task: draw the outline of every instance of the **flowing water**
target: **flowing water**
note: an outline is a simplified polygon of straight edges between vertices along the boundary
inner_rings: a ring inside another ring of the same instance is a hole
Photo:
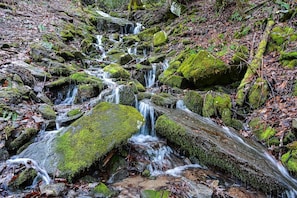
[[[136,107],[144,117],[146,121],[145,125],[141,127],[140,131],[129,139],[129,144],[131,144],[140,155],[144,155],[148,163],[145,168],[149,170],[151,176],[169,175],[182,178],[186,182],[189,187],[191,192],[187,197],[197,197],[200,192],[195,192],[196,185],[181,175],[186,169],[207,169],[197,163],[193,163],[187,158],[178,154],[176,151],[167,145],[166,140],[160,138],[156,136],[155,127],[155,120],[156,120],[154,108],[148,103],[141,101],[138,102],[136,97]],[[289,175],[286,169],[270,155],[265,151],[255,148],[247,143],[242,138],[225,127],[224,129],[225,133],[235,141],[239,142],[257,153],[264,159],[268,160],[273,167],[278,171],[280,181],[288,187],[288,189],[282,197],[292,198],[297,196],[297,181]],[[91,107],[97,104],[101,101],[105,101],[120,104],[120,91],[122,86],[116,83],[109,77],[108,73],[104,72],[102,68],[89,67],[85,72],[98,78],[102,79],[106,87],[100,94],[98,97],[92,99],[88,102]],[[51,179],[43,167],[35,162],[34,160],[26,158],[19,158],[16,156],[2,165],[1,172],[5,169],[16,169],[18,166],[23,165],[27,168],[31,168],[35,169],[38,175],[32,186],[36,185],[37,181],[41,181],[47,184],[52,183]],[[62,92],[58,92],[58,98],[55,103],[58,109],[66,106],[70,109],[74,104],[77,91],[77,87],[73,85],[69,87],[66,96],[63,96]],[[151,88],[156,85],[156,72],[157,64],[154,63],[151,70],[147,71],[145,75],[145,84],[146,88]],[[102,41],[102,35],[97,35],[97,41],[96,46],[101,56],[101,61],[107,57],[103,42]],[[7,188],[7,183],[13,176],[13,174],[9,174],[4,178],[0,178],[1,187]],[[186,107],[182,100],[178,100],[175,107],[191,113]],[[66,109],[60,113],[57,118],[57,129],[60,129],[60,122],[65,116]],[[133,55],[137,55],[137,43],[136,45],[127,49],[128,53]],[[136,34],[138,33],[144,28],[141,24],[137,23],[132,33]],[[168,61],[167,59],[161,64],[162,70],[166,70],[168,67]],[[58,132],[53,130],[53,133],[49,132],[41,138],[52,138],[51,134]],[[98,10],[98,13],[104,17],[110,17],[110,16]],[[126,33],[130,30],[123,29],[121,33]],[[144,49],[143,56],[147,57],[147,53]]]

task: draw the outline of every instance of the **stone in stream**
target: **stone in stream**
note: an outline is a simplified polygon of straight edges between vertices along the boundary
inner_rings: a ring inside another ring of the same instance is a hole
[[[141,114],[134,107],[104,102],[101,102],[89,112],[66,128],[59,131],[47,132],[47,136],[44,137],[42,141],[31,144],[28,148],[23,151],[18,157],[24,157],[36,160],[40,166],[44,167],[48,173],[53,175],[57,174],[61,177],[71,180],[81,172],[90,167],[93,163],[97,162],[110,151],[114,148],[118,147],[139,130],[144,120]]]

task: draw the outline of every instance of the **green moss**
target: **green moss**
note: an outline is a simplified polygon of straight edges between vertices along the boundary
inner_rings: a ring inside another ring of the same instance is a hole
[[[113,104],[114,103],[101,102],[89,114],[82,117],[74,122],[70,126],[57,140],[57,145],[56,149],[59,154],[63,158],[58,165],[59,168],[63,174],[71,180],[73,177],[81,171],[89,167],[96,161],[100,159],[112,149],[119,146],[129,138],[134,133],[138,131],[143,120],[143,118],[139,112],[134,108],[129,106]]]
[[[153,36],[156,32],[160,31],[160,27],[158,26],[154,26],[154,27],[146,29],[142,31],[138,34],[138,37],[143,41],[151,41],[153,37]]]
[[[14,189],[18,189],[24,188],[32,184],[34,179],[37,175],[37,173],[35,169],[31,168],[27,169],[26,169],[19,174],[15,178],[15,180],[11,180],[9,184],[9,186],[13,188]]]
[[[252,130],[253,134],[257,137],[258,140],[263,141],[267,144],[269,143],[270,138],[273,138],[276,133],[276,130],[270,126],[267,126],[262,123],[260,118],[255,118],[250,121],[249,125]]]
[[[290,38],[291,36],[296,34],[295,32],[294,34],[294,29],[290,27],[286,26],[285,27],[277,26],[273,28],[270,35],[272,39],[277,45],[281,45],[287,41],[291,39]]]
[[[81,113],[81,110],[79,109],[74,109],[70,110],[68,113],[67,111],[67,116],[70,117],[77,115]]]
[[[50,119],[48,120],[54,119],[52,120],[56,119],[56,113],[53,108],[53,107],[47,104],[44,104],[40,105],[38,109],[42,115],[45,119]]]
[[[163,190],[143,190],[141,193],[141,197],[144,198],[169,198],[170,192],[171,191]]]
[[[177,99],[170,94],[166,93],[161,93],[157,94],[153,94],[151,98],[152,102],[156,104],[157,105],[167,107],[173,107],[177,100]]]
[[[296,96],[297,96],[297,82],[296,80],[294,86],[293,91],[293,95]]]
[[[249,51],[247,47],[245,46],[241,46],[237,47],[234,54],[232,58],[232,63],[235,64],[246,63],[247,60],[249,56]]]
[[[252,108],[256,109],[262,105],[264,104],[268,97],[269,91],[268,83],[267,83],[265,79],[259,78],[258,78],[252,86],[248,94],[249,103]]]
[[[202,114],[203,98],[197,91],[195,91],[189,90],[185,95],[184,99],[184,103],[188,109],[189,108],[192,111],[196,113],[201,115]]]
[[[105,184],[101,182],[101,183],[97,185],[94,189],[94,193],[97,195],[100,195],[100,197],[106,197],[104,198],[112,197],[114,194],[114,192],[109,189]]]
[[[206,117],[208,117],[215,116],[216,112],[216,110],[214,104],[214,98],[212,94],[213,93],[208,92],[204,97],[204,101],[202,111],[202,115]]]
[[[292,172],[296,175],[297,173],[297,150],[291,150],[286,153],[282,155],[281,159],[282,163],[286,166],[288,170]]]
[[[181,64],[181,62],[177,60],[170,62],[169,67],[158,77],[161,83],[168,85],[172,87],[176,87],[181,88],[182,86],[183,80],[184,78],[177,73],[177,70]]]
[[[295,69],[293,68],[297,67],[297,52],[295,51],[291,52],[281,52],[280,56],[280,60],[283,66],[288,68],[291,69]]]
[[[163,116],[159,116],[156,122],[156,129],[160,134],[165,136],[168,137],[172,137],[169,139],[179,145],[183,145],[188,144],[183,138],[186,134],[186,129],[177,123],[175,122],[165,115],[161,115]]]
[[[222,75],[226,75],[226,71],[228,70],[228,66],[226,66],[224,62],[218,59],[213,56],[208,52],[204,50],[200,50],[197,54],[192,54],[187,57],[180,66],[177,71],[178,72],[182,73],[185,78],[194,82],[196,86],[200,86],[198,87],[215,84],[219,84],[218,80],[224,81],[230,79],[222,78],[221,77]]]
[[[231,119],[232,115],[231,108],[232,107],[231,100],[230,96],[227,94],[220,94],[214,97],[214,106],[215,108],[219,113],[223,121],[226,125],[231,125],[232,121]]]
[[[88,84],[97,85],[98,88],[101,89],[104,87],[102,80],[94,76],[88,75],[87,73],[83,72],[77,72],[75,73],[70,75],[68,79],[67,80],[71,82],[75,82],[77,84]]]
[[[160,46],[164,44],[168,41],[168,37],[165,31],[160,31],[156,33],[155,33],[153,37],[153,44],[155,47]]]
[[[111,75],[109,76],[113,78],[117,78],[128,79],[130,77],[130,73],[122,67],[121,66],[121,65],[114,63],[113,63],[109,65],[105,67],[104,66],[104,71],[109,73]]]

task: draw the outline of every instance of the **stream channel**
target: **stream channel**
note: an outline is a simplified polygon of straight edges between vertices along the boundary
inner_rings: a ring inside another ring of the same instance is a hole
[[[255,190],[229,175],[215,170],[211,170],[204,166],[200,165],[198,160],[183,156],[178,148],[167,145],[167,141],[156,134],[155,130],[156,112],[149,100],[138,101],[137,96],[135,96],[134,106],[141,112],[146,121],[138,133],[134,135],[128,140],[130,166],[128,171],[118,171],[112,174],[106,179],[105,183],[119,192],[115,197],[145,197],[140,191],[144,189],[167,190],[171,191],[171,197],[263,197],[274,197],[295,198],[297,195],[297,181],[289,175],[285,168],[278,162],[267,152],[254,147],[250,145],[241,137],[230,130],[226,127],[221,127],[223,132],[234,141],[238,142],[252,150],[264,161],[274,168],[279,181],[287,186],[287,190],[276,195],[272,194],[265,195]],[[15,156],[0,165],[1,176],[0,181],[1,188],[0,195],[7,197],[21,197],[31,190],[37,187],[40,182],[47,184],[53,183],[54,179],[48,175],[42,164],[38,164],[35,160],[18,156]],[[94,67],[90,67],[84,70],[87,74],[95,76],[103,80],[106,87],[98,96],[80,104],[74,104],[75,99],[77,92],[77,86],[71,85],[66,92],[59,91],[55,106],[58,112],[56,123],[56,130],[50,131],[41,130],[36,140],[37,141],[46,139],[50,140],[62,127],[67,127],[68,122],[66,116],[68,111],[78,106],[83,108],[87,111],[98,103],[102,101],[119,104],[121,95],[122,86],[113,81],[109,76],[102,68]],[[20,169],[20,165],[33,168],[38,172],[38,176],[28,188],[22,192],[12,192],[7,187],[9,181],[14,177],[14,170]],[[145,73],[145,86],[150,95],[160,91],[156,81],[157,77],[156,70],[157,67],[164,72],[168,66],[168,61],[166,58],[163,62],[151,64],[151,69]],[[108,62],[108,52],[112,49],[106,49],[102,41],[103,35],[96,35],[97,40],[96,47],[100,55],[98,62]],[[137,43],[125,50],[132,56],[137,55],[136,63],[145,60],[149,56],[149,52],[144,49],[139,53]],[[136,23],[135,27],[131,29],[123,28],[119,40],[114,42],[122,42],[122,38],[124,34],[137,34],[143,28],[141,24]],[[64,197],[94,197],[94,195],[85,190],[81,190],[76,194],[72,187]],[[172,108],[177,108],[191,115],[194,114],[187,109],[183,104],[182,98]],[[205,119],[205,123],[211,125],[216,125],[209,119]],[[143,175],[144,171],[148,171],[148,176]],[[91,184],[88,185],[85,189],[90,188]],[[143,58],[138,58],[140,53]],[[142,175],[136,173],[142,173]]]

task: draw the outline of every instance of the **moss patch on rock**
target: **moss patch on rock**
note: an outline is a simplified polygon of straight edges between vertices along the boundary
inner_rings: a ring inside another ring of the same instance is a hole
[[[181,65],[178,69],[177,72],[179,72],[188,80],[194,83],[196,87],[201,87],[216,84],[222,84],[226,83],[231,79],[225,74],[229,73],[229,69],[230,69],[224,62],[219,59],[216,58],[208,52],[204,50],[200,50],[197,54],[192,54],[183,61]]]
[[[164,31],[160,31],[156,33],[155,33],[153,37],[153,44],[155,47],[160,46],[164,44],[168,41],[168,37],[166,32]]]
[[[192,111],[200,115],[202,114],[203,102],[203,98],[197,91],[189,90],[185,95],[184,99],[184,103],[188,109],[189,108]]]
[[[142,115],[134,108],[129,106],[113,104],[112,103],[102,102],[97,105],[90,113],[75,121],[57,140],[56,150],[61,155],[62,159],[59,163],[58,166],[64,176],[70,179],[80,172],[91,166],[94,162],[99,160],[112,149],[119,146],[135,133],[138,131],[143,121]]]
[[[114,63],[113,63],[109,65],[105,67],[104,66],[104,71],[109,73],[111,78],[117,78],[128,79],[130,77],[130,73],[122,67],[121,66],[121,65]]]

